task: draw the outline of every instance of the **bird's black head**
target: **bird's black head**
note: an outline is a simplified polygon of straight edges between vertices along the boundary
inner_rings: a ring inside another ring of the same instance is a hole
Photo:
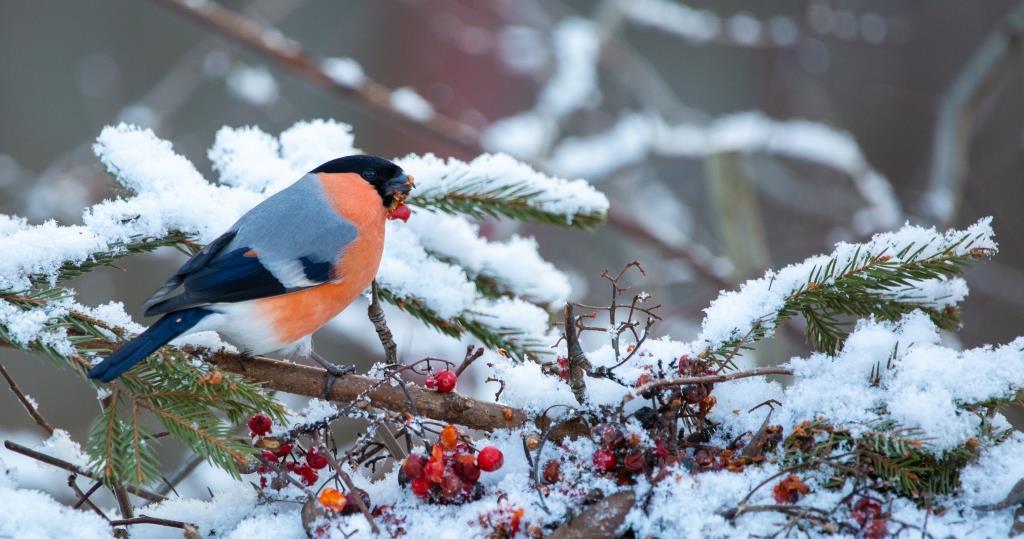
[[[379,157],[367,155],[354,155],[331,160],[310,171],[314,173],[353,173],[358,174],[375,188],[380,195],[386,208],[393,210],[403,203],[413,186],[413,178],[405,173],[400,167],[389,161]]]

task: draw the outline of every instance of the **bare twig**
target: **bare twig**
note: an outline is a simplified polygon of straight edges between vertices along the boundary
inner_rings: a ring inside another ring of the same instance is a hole
[[[19,401],[25,410],[33,419],[38,425],[50,435],[54,433],[54,427],[43,417],[10,375],[4,365],[0,363],[0,373],[6,381],[11,391]]]
[[[93,494],[102,486],[102,482],[98,481],[94,482],[92,486],[88,490],[84,492],[77,486],[77,474],[70,474],[68,477],[68,485],[79,498],[78,502],[72,508],[77,509],[84,504],[88,506],[91,510],[100,516],[105,520],[111,520],[88,498]]]
[[[942,100],[932,145],[930,183],[921,212],[939,226],[946,227],[955,217],[959,207],[964,179],[967,169],[967,157],[972,128],[978,109],[997,92],[1001,85],[1014,70],[1021,51],[1024,37],[1024,2],[1019,2],[997,25],[990,35],[984,40],[958,75]]]
[[[3,444],[7,449],[42,462],[65,470],[75,474],[95,480],[98,480],[93,474],[71,463],[34,450],[6,439]],[[125,488],[129,493],[152,502],[160,502],[165,501],[166,497],[151,491],[137,487],[127,485]]]
[[[462,372],[466,370],[471,364],[482,356],[485,351],[483,347],[468,346],[466,354],[463,361],[454,371],[457,376],[461,376]]]
[[[124,526],[142,524],[150,524],[181,529],[184,529],[188,524],[184,522],[143,515],[136,517],[110,521],[110,526]]]
[[[792,369],[784,367],[762,367],[744,371],[737,371],[725,374],[720,374],[703,376],[683,377],[672,379],[657,380],[639,387],[635,389],[632,393],[627,395],[627,398],[637,395],[643,394],[659,388],[682,385],[723,382],[738,379],[758,376],[781,375],[793,375]]]
[[[379,300],[379,286],[375,279],[371,284],[371,302],[368,308],[368,316],[374,327],[385,352],[385,360],[387,364],[397,364],[397,346],[395,342],[391,331],[387,324],[385,316]]]

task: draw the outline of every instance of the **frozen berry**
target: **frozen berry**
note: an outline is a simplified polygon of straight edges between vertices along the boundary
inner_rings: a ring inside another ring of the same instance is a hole
[[[295,467],[294,471],[301,477],[303,483],[308,486],[314,485],[318,478],[318,473],[314,469],[307,465],[302,465]]]
[[[457,376],[452,370],[445,370],[437,373],[434,377],[436,384],[436,391],[440,393],[446,393],[450,392],[455,388],[457,381]]]
[[[610,449],[614,449],[623,443],[625,439],[624,433],[618,425],[609,423],[602,423],[594,427],[592,432],[595,436],[598,442],[604,447]]]
[[[456,474],[462,480],[471,484],[476,483],[479,479],[481,472],[480,468],[476,464],[472,455],[461,455],[456,461],[453,467]]]
[[[361,511],[360,510],[355,500],[357,496],[362,501],[364,506],[368,509],[371,507],[371,500],[368,493],[364,490],[356,488],[348,493],[346,502],[341,512],[344,514],[353,514]]]
[[[293,449],[293,443],[283,443],[279,448],[276,453],[280,457],[284,457],[290,455]]]
[[[328,464],[328,459],[316,449],[314,448],[308,451],[306,455],[306,463],[312,468],[317,470],[325,468]]]
[[[686,355],[682,355],[678,361],[678,370],[679,374],[684,375],[688,374],[694,362],[694,361],[690,356]]]
[[[320,504],[329,509],[335,511],[341,511],[345,508],[347,500],[346,496],[335,488],[327,487],[320,494],[318,498]]]
[[[616,455],[607,449],[600,449],[593,454],[592,460],[596,470],[600,473],[604,473],[614,468],[617,461]]]
[[[413,453],[408,456],[404,463],[403,468],[407,477],[411,479],[416,479],[422,476],[424,467],[426,463],[426,458],[420,454]]]
[[[417,497],[424,498],[428,497],[433,484],[428,479],[421,477],[412,481],[411,486],[411,490]]]
[[[543,470],[543,478],[546,483],[551,484],[558,482],[561,478],[560,465],[559,461],[555,460],[549,460],[546,464]]]
[[[623,460],[623,466],[628,471],[635,474],[643,471],[644,465],[644,457],[642,452],[635,450],[626,454]]]
[[[459,441],[458,430],[454,425],[448,425],[442,429],[439,438],[440,443],[445,450],[452,450],[456,448]]]
[[[430,481],[434,483],[440,483],[443,474],[445,469],[443,450],[440,445],[435,444],[431,457],[426,464],[423,469],[425,477]]]
[[[503,453],[497,448],[492,446],[488,446],[479,451],[477,458],[477,464],[481,470],[489,472],[495,471],[501,468],[503,464]]]
[[[462,481],[453,470],[449,469],[444,472],[440,485],[441,489],[441,494],[447,498],[453,498],[460,494],[463,488],[463,483]]]
[[[262,450],[261,454],[262,458],[272,463],[277,463],[279,458],[277,454],[268,450]]]
[[[272,421],[270,417],[262,413],[257,413],[250,418],[247,422],[247,425],[250,431],[253,436],[262,436],[268,434],[272,427]]]

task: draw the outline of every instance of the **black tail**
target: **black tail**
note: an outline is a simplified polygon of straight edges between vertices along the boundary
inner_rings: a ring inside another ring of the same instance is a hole
[[[103,382],[109,382],[122,374],[154,352],[165,344],[193,327],[201,320],[213,312],[202,308],[195,308],[182,311],[168,313],[135,338],[122,346],[100,363],[92,368],[88,373],[88,378],[97,379]]]

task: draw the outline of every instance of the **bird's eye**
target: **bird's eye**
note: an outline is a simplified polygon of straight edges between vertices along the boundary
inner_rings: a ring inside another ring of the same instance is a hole
[[[376,171],[372,169],[367,169],[362,172],[362,177],[366,180],[370,181],[374,179],[376,176]]]

